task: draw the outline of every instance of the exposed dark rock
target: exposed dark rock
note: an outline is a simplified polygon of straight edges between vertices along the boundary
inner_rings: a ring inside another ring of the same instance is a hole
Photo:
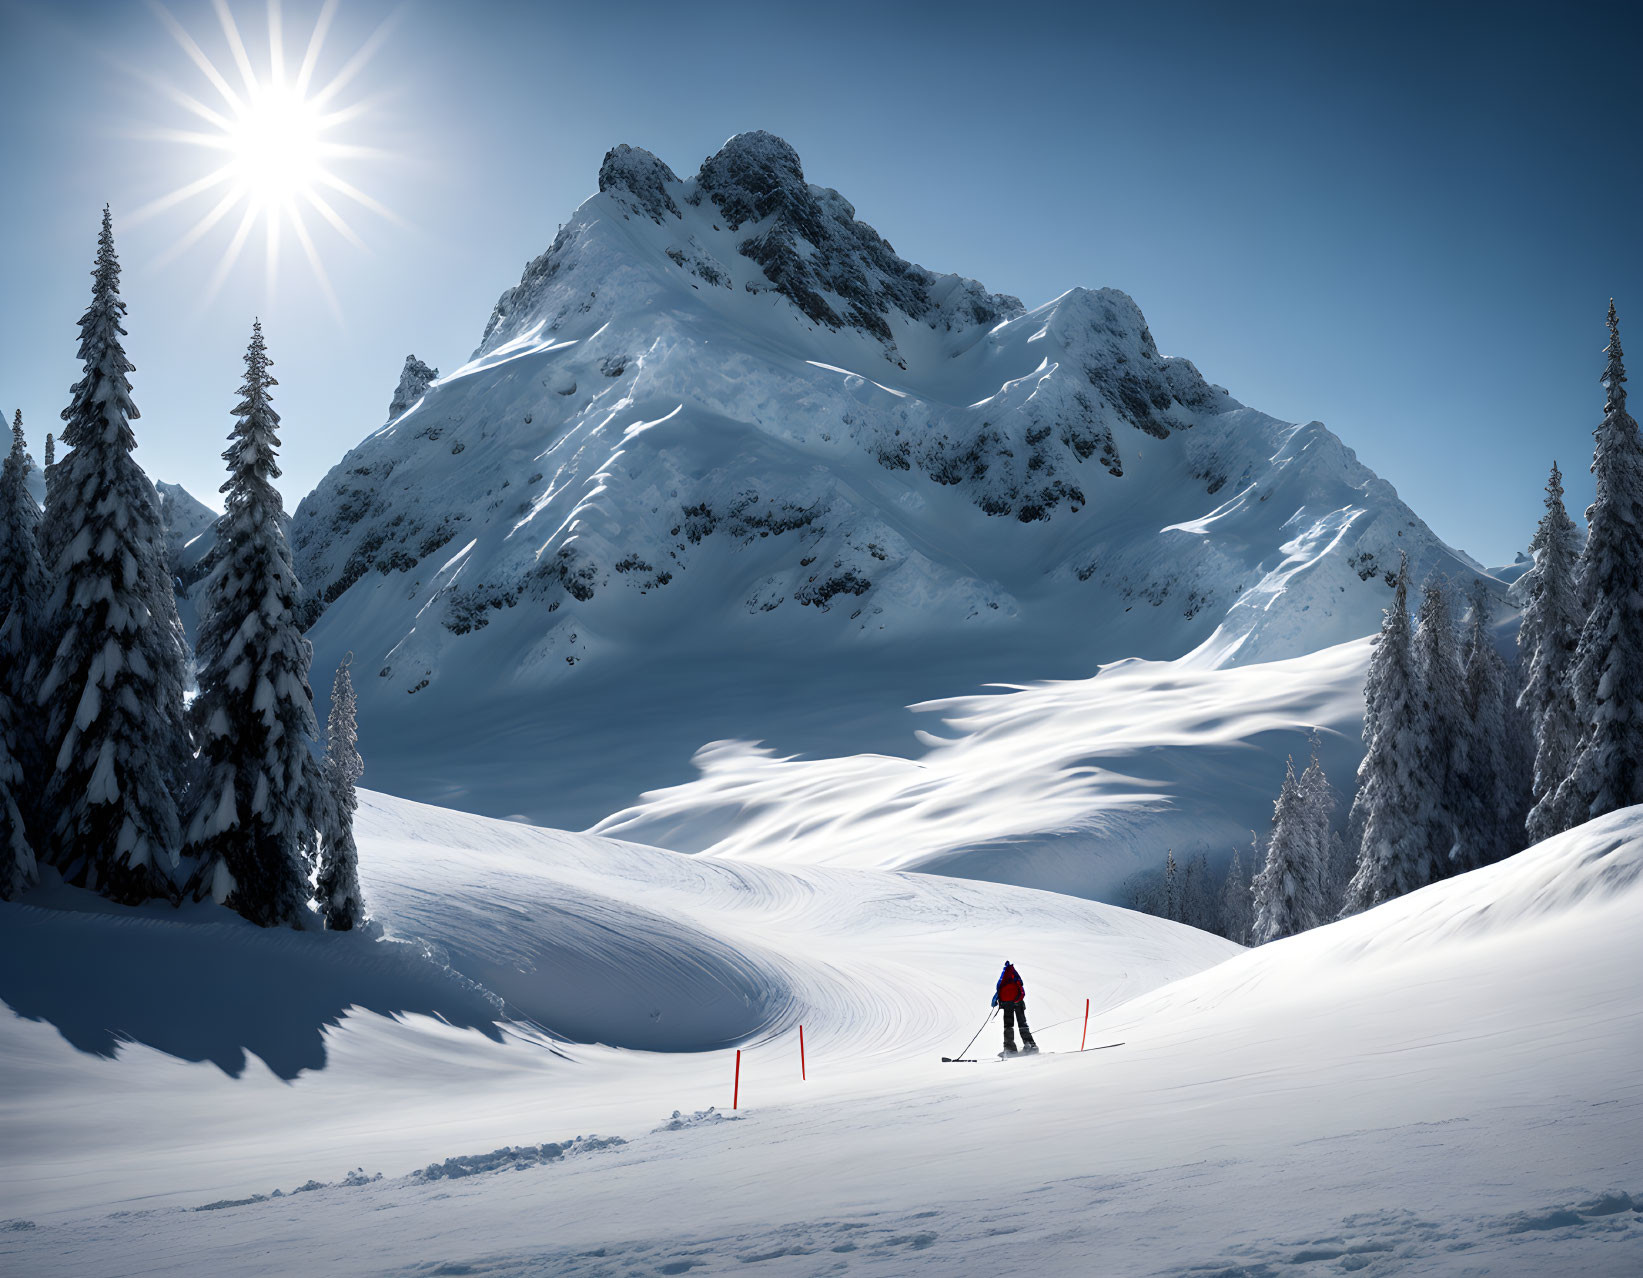
[[[731,231],[750,228],[737,250],[760,265],[771,284],[813,322],[833,328],[852,326],[871,333],[895,350],[887,315],[894,311],[941,328],[988,323],[1023,310],[1018,298],[991,294],[974,281],[936,275],[901,258],[873,228],[855,219],[855,208],[836,191],[807,184],[797,153],[783,140],[761,130],[735,135],[701,165],[697,188],[717,206]]]
[[[678,206],[665,188],[668,183],[677,184],[679,180],[666,163],[648,151],[625,144],[619,144],[606,154],[598,175],[598,185],[601,192],[626,193],[650,219],[660,225],[669,213],[676,219],[681,216]]]
[[[438,369],[430,366],[413,355],[407,355],[399,381],[391,401],[388,417],[389,422],[396,419],[422,398],[428,387],[439,375]]]

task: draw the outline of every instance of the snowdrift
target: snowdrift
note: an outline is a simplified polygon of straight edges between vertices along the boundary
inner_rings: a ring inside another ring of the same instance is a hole
[[[685,923],[784,971],[815,1051],[806,1084],[777,1024],[744,1044],[742,1113],[724,1114],[730,1054],[593,1049],[508,1030],[500,1042],[426,1018],[349,1013],[327,1036],[328,1064],[283,1084],[250,1068],[238,1079],[131,1045],[113,1061],[77,1054],[45,1027],[15,1019],[0,1027],[9,1074],[0,1134],[0,1260],[26,1273],[270,1272],[319,1263],[335,1273],[719,1273],[759,1271],[1229,1273],[1635,1273],[1643,1259],[1643,1103],[1634,1065],[1643,1025],[1635,978],[1643,957],[1643,809],[1612,815],[1517,856],[1313,933],[1248,953],[1110,908],[978,883],[927,896],[932,879],[810,868],[796,875],[503,826],[373,797],[367,810],[368,883],[398,927],[418,908],[405,889],[431,865],[460,857],[532,901],[540,883],[646,904],[634,931]],[[1047,1056],[942,1066],[931,1049],[975,1027],[1001,943],[1022,966]],[[494,942],[458,925],[445,932],[452,954],[525,960],[527,905]],[[1124,1046],[1078,1054],[1080,1023],[1057,1024],[1079,987],[1094,987],[1092,1042]],[[521,972],[515,997],[547,999],[540,975]],[[573,905],[551,927],[601,927]],[[857,1016],[877,1018],[872,1034],[833,1037]],[[930,1010],[910,1024],[901,1000],[917,993]]]

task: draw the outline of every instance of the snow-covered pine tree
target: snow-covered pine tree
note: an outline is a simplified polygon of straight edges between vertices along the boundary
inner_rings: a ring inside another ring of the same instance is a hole
[[[1536,744],[1532,718],[1517,702],[1525,681],[1524,664],[1520,659],[1506,661],[1507,676],[1504,715],[1506,723],[1506,785],[1510,804],[1502,819],[1509,853],[1521,849],[1531,842],[1526,833],[1529,813],[1534,805],[1533,789],[1535,768]]]
[[[0,899],[12,900],[36,878],[36,861],[26,834],[24,823],[17,799],[25,781],[24,771],[18,761],[16,750],[19,721],[16,705],[9,691],[0,686]]]
[[[259,321],[244,358],[246,372],[228,448],[225,513],[216,523],[217,562],[205,583],[197,643],[199,694],[192,707],[201,748],[199,779],[185,843],[198,862],[187,887],[197,898],[208,894],[261,926],[301,926],[308,915],[310,867],[307,852],[322,821],[325,796],[310,746],[317,733],[309,676],[312,649],[296,622],[300,592],[284,531],[282,500],[272,481],[281,474],[276,461],[278,416],[269,399],[274,380]]]
[[[1416,814],[1422,791],[1417,779],[1421,717],[1407,601],[1409,574],[1406,555],[1396,578],[1394,600],[1384,614],[1366,678],[1365,755],[1360,767],[1351,825],[1362,830],[1356,869],[1350,882],[1343,914],[1360,911],[1429,883],[1432,878],[1425,827]]]
[[[1623,358],[1616,312],[1611,300],[1608,317],[1610,338],[1602,383],[1608,392],[1603,420],[1597,429],[1593,467],[1597,495],[1587,514],[1587,538],[1581,561],[1581,585],[1589,607],[1570,667],[1570,678],[1582,727],[1566,776],[1555,794],[1555,824],[1564,829],[1643,800],[1643,622],[1643,446],[1636,423],[1627,412]]]
[[[1328,866],[1327,919],[1334,919],[1347,912],[1348,892],[1355,865],[1348,838],[1340,830],[1331,830],[1329,842]]]
[[[1558,785],[1568,774],[1581,729],[1569,673],[1583,620],[1579,581],[1580,543],[1577,527],[1566,512],[1561,472],[1554,461],[1546,488],[1545,511],[1530,546],[1535,565],[1522,578],[1523,611],[1518,638],[1520,660],[1524,665],[1524,684],[1517,706],[1528,716],[1534,744],[1532,806],[1526,825],[1527,840],[1533,844],[1563,830],[1554,802]]]
[[[1472,855],[1463,844],[1462,813],[1469,741],[1466,719],[1465,694],[1458,640],[1445,585],[1434,576],[1425,581],[1412,647],[1419,694],[1415,815],[1427,834],[1429,882],[1462,868]]]
[[[1235,849],[1222,890],[1221,901],[1221,935],[1239,944],[1248,944],[1252,922],[1251,889],[1248,871],[1245,867],[1239,850]],[[1254,847],[1258,854],[1258,840]]]
[[[1172,850],[1167,850],[1164,878],[1164,917],[1177,922],[1181,921],[1181,895],[1177,865]]]
[[[356,785],[363,773],[363,763],[357,749],[357,703],[349,672],[350,654],[339,666],[334,678],[328,719],[324,774],[328,798],[316,895],[329,930],[350,930],[365,924],[367,917],[358,878],[358,857],[352,825],[357,807]]]
[[[1310,760],[1298,783],[1305,807],[1310,857],[1308,868],[1312,878],[1306,895],[1317,902],[1317,922],[1321,923],[1331,917],[1334,892],[1331,876],[1331,854],[1334,841],[1332,819],[1337,804],[1334,790],[1328,781],[1321,763],[1321,741],[1314,733],[1310,739]]]
[[[0,899],[12,899],[35,878],[36,868],[21,809],[31,791],[31,779],[38,766],[38,739],[29,729],[32,719],[18,712],[26,693],[42,579],[35,539],[38,509],[26,485],[30,462],[24,441],[21,412],[16,410],[12,427],[12,446],[0,470]]]
[[[1508,668],[1490,638],[1491,606],[1487,589],[1481,578],[1474,585],[1463,657],[1464,699],[1468,740],[1464,780],[1456,799],[1460,832],[1451,868],[1460,873],[1499,860],[1523,846],[1519,832],[1510,828],[1521,805],[1513,790],[1513,754],[1511,737],[1521,723],[1511,707],[1516,698]]]
[[[1206,854],[1201,852],[1188,861],[1181,876],[1181,921],[1201,930],[1215,932],[1218,926],[1217,904],[1211,885],[1211,875]]]
[[[1265,864],[1253,881],[1253,943],[1260,944],[1294,935],[1324,922],[1325,901],[1322,892],[1322,874],[1318,867],[1324,850],[1316,845],[1316,820],[1307,796],[1295,774],[1291,758],[1274,811]]]
[[[137,444],[129,422],[138,416],[126,375],[133,369],[122,348],[124,305],[118,293],[119,272],[108,211],[104,210],[91,304],[80,321],[83,373],[63,414],[66,455],[53,466],[46,523],[53,528],[46,570],[52,587],[42,649],[53,656],[36,698],[45,715],[50,773],[44,809],[56,815],[48,852],[70,883],[93,887],[124,904],[176,894],[168,873],[178,859],[177,789],[190,749],[183,713],[185,646],[167,569],[155,490],[131,455]]]
[[[39,557],[43,568],[53,565],[58,561],[54,550],[54,538],[55,519],[61,512],[61,503],[52,501],[52,493],[56,469],[55,438],[49,431],[45,438],[42,472],[45,490],[44,506],[37,525],[36,538]]]
[[[21,713],[20,708],[33,702],[33,678],[37,673],[35,656],[45,581],[35,537],[40,510],[28,488],[28,472],[33,464],[23,437],[23,412],[20,408],[12,418],[12,448],[0,470],[0,685],[12,698],[12,758],[21,770],[19,797],[27,816],[34,817],[36,804],[29,800],[38,790],[41,773],[41,742],[35,716]]]

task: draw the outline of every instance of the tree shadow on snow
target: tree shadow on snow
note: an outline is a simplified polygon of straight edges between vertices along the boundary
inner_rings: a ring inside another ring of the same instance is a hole
[[[326,1065],[324,1032],[353,1007],[392,1017],[418,1012],[499,1040],[500,1005],[489,995],[427,958],[419,946],[348,933],[305,933],[257,928],[210,906],[163,912],[60,909],[0,902],[0,1000],[23,1018],[51,1023],[78,1050],[112,1059],[124,1042],[139,1043],[186,1061],[209,1061],[236,1078],[245,1070],[249,1052],[286,1081]]]

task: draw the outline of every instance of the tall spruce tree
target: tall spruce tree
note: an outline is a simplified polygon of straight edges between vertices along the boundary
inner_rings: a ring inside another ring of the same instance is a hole
[[[1528,816],[1534,804],[1533,789],[1536,743],[1531,716],[1517,703],[1525,680],[1522,660],[1506,661],[1507,681],[1504,713],[1507,739],[1505,755],[1509,805],[1503,817],[1506,855],[1527,846],[1530,841],[1526,836]]]
[[[1469,734],[1467,730],[1464,683],[1457,637],[1446,586],[1433,575],[1424,583],[1413,643],[1414,664],[1419,688],[1415,815],[1425,831],[1429,882],[1460,869],[1470,855],[1462,841],[1462,797],[1468,765]]]
[[[0,686],[0,899],[11,900],[36,879],[36,863],[18,803],[18,796],[25,782],[24,770],[19,764],[16,751],[18,720],[17,707],[9,691]]]
[[[1248,944],[1252,922],[1251,881],[1239,850],[1235,848],[1222,890],[1221,903],[1222,936],[1239,944]],[[1255,853],[1259,852],[1258,842],[1252,832]]]
[[[1291,758],[1275,808],[1268,840],[1265,865],[1253,880],[1253,943],[1261,944],[1295,935],[1318,925],[1325,918],[1320,865],[1323,850],[1316,845],[1316,824],[1305,791],[1296,776]]]
[[[259,321],[244,358],[246,372],[227,451],[226,509],[215,525],[217,563],[206,581],[197,646],[200,691],[193,708],[201,749],[199,780],[185,845],[198,860],[188,888],[198,897],[208,894],[261,926],[301,926],[308,916],[309,849],[324,816],[324,797],[310,746],[317,733],[309,679],[311,647],[296,622],[300,591],[285,536],[282,500],[272,481],[281,474],[276,461],[278,416],[269,399],[274,380]]]
[[[35,540],[38,510],[26,484],[30,462],[24,441],[21,412],[17,409],[12,424],[12,446],[0,470],[0,899],[12,899],[36,877],[35,859],[27,835],[22,807],[27,805],[38,768],[38,742],[31,717],[18,713],[27,690],[42,579]]]
[[[38,551],[43,567],[48,569],[57,562],[56,548],[59,540],[55,535],[57,523],[62,514],[62,502],[52,500],[56,470],[55,437],[49,432],[45,438],[42,466],[45,492],[43,509],[37,525],[36,536]]]
[[[1409,569],[1405,555],[1396,579],[1393,603],[1385,611],[1366,678],[1365,754],[1358,771],[1358,787],[1353,806],[1352,827],[1362,831],[1356,869],[1348,886],[1344,914],[1363,910],[1429,883],[1432,876],[1426,827],[1416,814],[1423,792],[1416,775],[1419,766],[1421,725],[1420,688],[1415,668],[1408,605]]]
[[[46,576],[41,568],[36,534],[39,524],[39,508],[28,488],[28,472],[33,464],[23,437],[23,412],[20,408],[12,418],[12,449],[0,470],[0,685],[12,699],[12,758],[21,770],[18,794],[26,815],[34,818],[36,805],[25,797],[37,792],[41,781],[41,740],[35,716],[21,713],[23,706],[33,705],[38,666],[35,656]]]
[[[1583,727],[1565,777],[1555,795],[1557,821],[1564,829],[1643,800],[1643,448],[1636,423],[1626,410],[1625,372],[1616,310],[1611,300],[1608,316],[1610,338],[1602,382],[1607,392],[1604,419],[1597,429],[1593,466],[1597,495],[1587,514],[1588,533],[1581,563],[1581,585],[1589,607],[1571,664],[1570,678]]]
[[[1164,891],[1163,895],[1164,917],[1177,922],[1182,918],[1180,885],[1177,865],[1172,850],[1167,850],[1164,877]]]
[[[1581,729],[1570,676],[1583,618],[1579,580],[1581,544],[1576,526],[1566,512],[1561,472],[1554,461],[1546,488],[1545,511],[1530,547],[1535,566],[1523,577],[1524,608],[1518,637],[1520,659],[1525,671],[1518,707],[1527,715],[1534,745],[1532,805],[1526,824],[1527,841],[1534,844],[1563,830],[1555,804],[1556,789],[1569,772]]]
[[[1188,861],[1181,875],[1181,921],[1200,930],[1215,931],[1218,924],[1217,902],[1213,891],[1207,854],[1200,852]]]
[[[352,827],[357,805],[356,785],[363,773],[363,763],[357,749],[357,704],[349,670],[350,655],[340,664],[334,678],[328,720],[324,772],[327,797],[320,866],[315,892],[328,929],[350,930],[365,924],[367,917],[358,878],[358,856]]]
[[[94,887],[118,902],[135,903],[157,896],[176,897],[169,870],[177,865],[179,835],[175,797],[190,748],[183,716],[185,645],[168,574],[155,490],[132,456],[136,443],[130,422],[138,417],[126,375],[133,369],[122,348],[124,304],[118,293],[119,272],[109,212],[104,208],[91,304],[80,322],[84,375],[72,388],[62,437],[70,451],[53,466],[46,523],[51,529],[47,570],[52,585],[43,647],[52,662],[36,694],[45,715],[50,773],[44,807],[56,817],[48,842],[49,856],[72,884]]]
[[[1321,741],[1314,733],[1310,739],[1310,760],[1299,781],[1307,825],[1307,841],[1310,852],[1308,868],[1312,878],[1307,888],[1307,897],[1316,902],[1317,924],[1330,917],[1335,893],[1332,881],[1332,852],[1335,841],[1332,826],[1332,818],[1337,805],[1335,791],[1328,781],[1321,762]]]
[[[1514,790],[1516,770],[1512,737],[1522,723],[1514,711],[1515,694],[1509,669],[1490,638],[1491,606],[1488,590],[1481,578],[1474,583],[1467,634],[1463,650],[1463,688],[1467,735],[1466,768],[1456,800],[1459,834],[1451,867],[1460,873],[1499,860],[1523,846],[1515,820],[1523,808]]]

